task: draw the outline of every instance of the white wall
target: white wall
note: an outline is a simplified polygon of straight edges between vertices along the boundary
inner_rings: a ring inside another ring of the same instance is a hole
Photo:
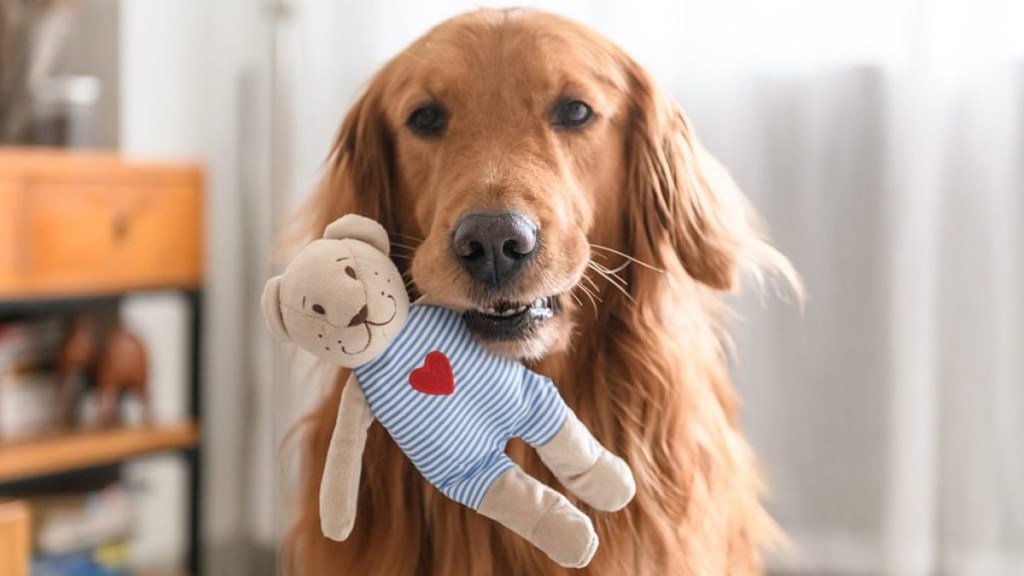
[[[203,106],[203,71],[198,68],[202,13],[199,2],[175,1],[138,3],[121,1],[118,35],[119,77],[119,139],[121,151],[131,157],[201,159],[205,153],[202,116]],[[138,568],[182,569],[185,551],[187,466],[179,456],[167,455],[136,462],[126,468],[127,476],[138,489],[138,518],[131,553]],[[143,335],[154,357],[151,367],[155,406],[164,409],[161,400],[170,388],[183,396],[188,386],[183,353],[169,362],[160,362],[159,355],[183,351],[187,331],[167,330],[166,321],[176,318],[182,325],[187,314],[183,302],[173,296],[154,295],[128,301],[124,311],[132,327]],[[180,410],[177,416],[183,417],[186,411]]]
[[[249,423],[255,408],[244,365],[247,337],[255,311],[245,278],[247,262],[256,259],[244,245],[246,226],[251,225],[251,201],[257,200],[265,181],[266,104],[260,84],[268,65],[269,42],[263,4],[238,0],[207,1],[203,0],[123,0],[120,4],[120,150],[133,157],[195,159],[206,166],[206,266],[204,375],[204,514],[207,548],[216,563],[217,551],[247,537],[247,447],[252,437]],[[132,316],[136,323],[158,333],[168,306],[182,306],[158,298],[135,304]],[[164,518],[173,521],[181,505],[180,477],[177,486],[167,486],[168,493],[145,511],[156,528]],[[165,562],[168,550],[153,548],[152,564]],[[211,573],[224,574],[226,569],[211,569]]]
[[[123,152],[135,156],[203,158],[208,150],[206,118],[207,110],[207,66],[211,58],[206,30],[207,19],[205,2],[197,0],[150,0],[146,2],[122,1],[120,31],[121,108],[120,144]]]

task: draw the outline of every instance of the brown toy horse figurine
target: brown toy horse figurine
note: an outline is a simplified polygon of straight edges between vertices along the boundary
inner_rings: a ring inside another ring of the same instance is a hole
[[[137,393],[142,405],[144,423],[152,423],[151,407],[148,392],[148,361],[145,348],[140,339],[126,330],[118,320],[106,335],[106,342],[97,367],[96,381],[99,398],[99,421],[102,426],[114,425],[118,419],[118,403],[123,393],[132,392]]]
[[[70,427],[74,424],[75,409],[79,395],[79,377],[84,377],[93,373],[100,346],[98,342],[99,324],[94,315],[80,314],[70,320],[59,355],[57,369],[59,388],[56,413],[56,423],[62,427]]]
[[[56,416],[59,425],[68,427],[74,424],[74,414],[80,390],[78,377],[87,377],[87,383],[93,383],[98,394],[99,414],[99,426],[111,426],[119,422],[118,403],[124,392],[133,392],[137,394],[142,404],[144,423],[153,422],[148,391],[148,358],[142,342],[124,328],[119,319],[107,330],[100,345],[100,323],[94,315],[82,314],[73,318],[69,324],[58,362],[58,375],[60,386]]]

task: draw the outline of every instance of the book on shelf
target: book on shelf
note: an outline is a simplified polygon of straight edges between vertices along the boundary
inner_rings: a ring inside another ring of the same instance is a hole
[[[35,363],[41,358],[56,359],[63,337],[63,321],[61,317],[55,315],[28,320],[6,321],[0,321],[0,367],[9,368],[18,366],[27,363]]]
[[[131,572],[127,557],[127,543],[119,542],[92,550],[84,551],[58,556],[37,556],[32,559],[31,576],[130,576]]]
[[[10,440],[39,434],[52,429],[58,386],[55,368],[63,333],[61,318],[55,316],[34,320],[0,323],[0,440]]]
[[[119,576],[128,574],[129,562],[127,542],[131,534],[133,515],[133,507],[128,492],[119,481],[96,490],[36,495],[27,498],[33,517],[33,576]]]

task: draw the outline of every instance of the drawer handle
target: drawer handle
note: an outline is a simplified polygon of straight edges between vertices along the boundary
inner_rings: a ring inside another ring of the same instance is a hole
[[[116,242],[120,242],[126,239],[130,230],[130,222],[128,217],[123,214],[117,214],[114,218],[112,232],[113,237]]]

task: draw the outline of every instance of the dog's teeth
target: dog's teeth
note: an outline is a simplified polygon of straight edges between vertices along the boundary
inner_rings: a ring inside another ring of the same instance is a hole
[[[538,308],[542,309],[546,308],[550,308],[552,301],[551,297],[540,297],[531,302],[524,304],[504,303],[500,303],[494,306],[477,308],[477,312],[488,316],[505,318],[524,313],[529,310]]]

